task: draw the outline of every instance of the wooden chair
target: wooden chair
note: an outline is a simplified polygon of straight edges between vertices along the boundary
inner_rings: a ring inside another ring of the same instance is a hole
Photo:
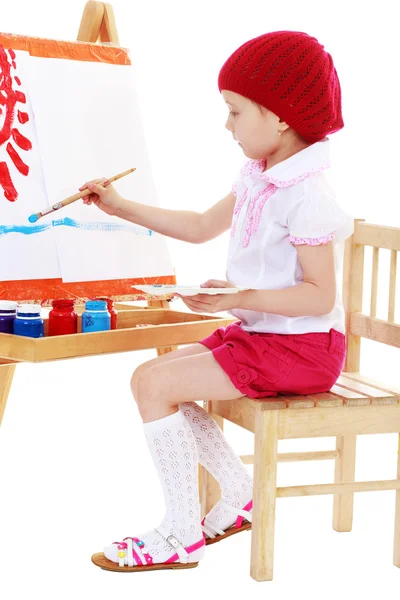
[[[394,545],[394,565],[400,568],[400,435],[396,480],[355,482],[356,435],[361,434],[400,433],[400,387],[396,391],[359,373],[360,357],[360,336],[400,348],[400,324],[394,324],[397,253],[400,249],[400,229],[370,224],[356,219],[354,235],[346,241],[343,274],[343,297],[346,313],[347,358],[344,370],[336,385],[329,392],[307,396],[280,396],[279,401],[255,401],[247,397],[239,400],[206,402],[205,406],[222,428],[224,418],[254,433],[254,456],[242,456],[243,463],[254,464],[254,485],[250,575],[257,581],[273,580],[275,503],[277,498],[285,497],[333,494],[333,528],[340,532],[352,531],[354,492],[388,490],[396,490]],[[277,487],[277,463],[282,462],[335,459],[334,483],[285,487]],[[336,450],[278,454],[278,439],[327,437],[336,435]],[[377,305],[379,248],[390,250],[390,264],[388,314],[386,321],[376,318]],[[220,497],[219,485],[202,466],[200,474],[200,493],[203,515],[207,513]],[[362,313],[363,300],[364,246],[373,246],[370,315]]]

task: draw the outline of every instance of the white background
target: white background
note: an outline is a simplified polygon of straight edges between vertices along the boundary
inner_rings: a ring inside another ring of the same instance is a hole
[[[151,351],[46,364],[18,366],[0,434],[0,595],[8,600],[69,598],[162,597],[219,597],[286,598],[305,595],[312,599],[399,597],[400,573],[392,564],[394,492],[356,494],[353,532],[340,534],[331,530],[332,497],[279,499],[277,503],[275,575],[272,583],[257,584],[249,578],[250,534],[245,533],[208,549],[204,560],[196,570],[123,576],[98,570],[90,563],[90,555],[109,543],[127,535],[136,535],[159,523],[163,513],[161,491],[148,454],[138,412],[130,395],[129,380],[134,367],[156,355]],[[285,29],[302,30],[316,36],[333,56],[342,83],[345,129],[332,137],[339,202],[353,215],[374,222],[399,226],[398,167],[398,27],[392,2],[330,2],[313,1],[274,3],[252,0],[191,3],[177,0],[144,2],[113,1],[121,43],[130,48],[137,73],[137,90],[160,206],[204,211],[227,193],[244,157],[224,127],[227,111],[217,88],[217,73],[228,55],[245,41],[269,30]],[[67,4],[48,0],[1,2],[1,26],[4,31],[65,39],[75,38],[84,2],[71,0]],[[179,283],[198,283],[211,277],[224,278],[228,234],[199,247],[172,241],[168,242]],[[397,437],[393,436],[361,436],[358,449],[356,480],[389,479],[396,477]],[[333,481],[332,462],[279,464],[278,486]],[[366,343],[363,370],[389,383],[395,376],[400,354],[381,345]],[[318,448],[333,448],[335,440],[280,442],[279,452]],[[227,425],[229,439],[239,453],[251,453],[251,435]],[[386,297],[382,287],[379,312],[384,315]]]

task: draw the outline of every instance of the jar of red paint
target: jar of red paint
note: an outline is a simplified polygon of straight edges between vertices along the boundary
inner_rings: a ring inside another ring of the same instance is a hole
[[[78,316],[74,309],[74,300],[70,299],[59,299],[57,300],[53,300],[52,304],[53,308],[49,314],[49,322],[48,335],[53,336],[71,334],[77,333],[77,328]]]
[[[114,303],[112,299],[105,297],[100,297],[95,299],[105,301],[107,302],[107,307],[109,314],[110,312],[111,320],[111,330],[113,330],[117,329],[117,317],[118,313],[114,307]]]

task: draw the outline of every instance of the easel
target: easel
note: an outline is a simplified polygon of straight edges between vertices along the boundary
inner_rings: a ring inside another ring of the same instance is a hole
[[[212,333],[216,328],[230,324],[237,319],[182,312],[170,310],[168,300],[147,300],[148,307],[143,308],[120,304],[116,305],[118,312],[118,329],[114,331],[46,338],[47,324],[45,320],[45,338],[40,339],[26,338],[0,333],[0,425],[4,413],[17,362],[39,362],[109,353],[155,348],[158,355],[173,351],[181,344],[194,343]],[[86,3],[82,17],[77,41],[120,45],[112,6],[108,3],[91,0]],[[153,326],[143,328],[135,327],[145,323]],[[76,311],[81,313],[84,307],[80,306]],[[78,332],[80,327],[79,318]]]

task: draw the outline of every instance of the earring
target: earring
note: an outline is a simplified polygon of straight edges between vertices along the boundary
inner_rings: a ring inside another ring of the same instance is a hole
[[[282,136],[282,132],[280,131],[278,131],[278,135],[281,136]]]

